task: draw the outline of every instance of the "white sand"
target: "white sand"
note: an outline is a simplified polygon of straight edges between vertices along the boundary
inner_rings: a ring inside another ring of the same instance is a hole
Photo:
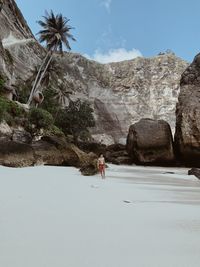
[[[0,167],[0,267],[7,267],[200,267],[200,182],[193,176],[186,176],[187,169],[140,167],[111,166],[107,172],[108,179],[102,181],[99,176],[91,177],[82,177],[75,168],[55,167],[38,167],[22,169],[12,169]],[[166,173],[164,172],[175,172],[175,174]]]

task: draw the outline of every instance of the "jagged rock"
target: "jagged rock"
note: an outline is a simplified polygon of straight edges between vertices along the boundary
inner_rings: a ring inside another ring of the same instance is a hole
[[[87,164],[83,164],[80,169],[81,174],[85,176],[92,176],[98,173],[97,164],[97,160],[94,160],[92,161]]]
[[[97,156],[93,153],[85,153],[79,149],[74,145],[68,144],[56,137],[53,137],[45,139],[49,141],[40,140],[31,144],[26,144],[21,142],[9,141],[0,141],[0,165],[11,167],[24,167],[38,165],[66,166],[72,166],[82,168],[81,171],[86,175],[91,175],[97,173],[97,164],[95,163]]]
[[[64,160],[62,155],[60,151],[52,144],[45,141],[40,140],[40,141],[35,142],[32,144],[33,152],[34,150],[35,161],[35,165],[49,165],[58,166],[62,165]]]
[[[200,167],[200,53],[194,59],[192,63],[186,70],[183,74],[181,78],[181,87],[180,94],[178,98],[178,102],[176,110],[176,124],[175,143],[175,147],[177,155],[181,161],[186,165],[195,166]]]
[[[44,55],[44,49],[39,45],[31,31],[21,12],[17,6],[16,2],[13,0],[6,0],[1,11],[0,16],[0,38],[1,42],[0,57],[0,69],[1,73],[5,74],[9,80],[12,80],[12,83],[18,82],[18,79],[26,80],[30,75],[32,69],[41,62],[41,59]]]
[[[12,132],[13,132],[10,126],[4,121],[0,123],[0,139],[1,143],[3,141],[10,141],[12,137]]]
[[[56,136],[42,136],[41,140],[42,138],[42,140],[47,142],[56,146],[56,148],[65,149],[67,147],[67,143],[65,139],[65,138],[60,137]]]
[[[92,152],[96,154],[98,157],[101,154],[105,154],[107,147],[105,144],[102,144],[94,142],[80,142],[78,145],[78,147],[82,150],[87,153]]]
[[[131,165],[132,163],[132,159],[128,156],[119,156],[117,157],[112,157],[107,160],[107,162],[109,162],[113,164],[120,165]]]
[[[108,146],[106,149],[105,156],[106,162],[112,163],[118,165],[123,164],[128,165],[132,164],[132,161],[128,154],[126,150],[126,146],[125,146],[121,144],[115,144]]]
[[[126,146],[122,144],[117,143],[115,144],[114,144],[107,146],[106,151],[113,152],[127,151],[126,150]]]
[[[8,142],[3,141],[5,142],[0,142],[0,165],[11,167],[20,167],[33,166],[35,162],[35,160],[33,150],[31,146],[27,144],[19,143],[11,141],[6,141]]]
[[[164,165],[168,165],[173,163],[174,159],[173,146],[173,142],[172,135],[170,127],[168,123],[162,120],[143,119],[136,123],[129,128],[129,133],[127,139],[127,150],[134,163],[141,164]]]
[[[189,64],[172,54],[161,55],[150,59],[146,58],[138,58],[131,60],[117,63],[103,64],[88,60],[81,56],[76,54],[69,53],[61,57],[57,56],[57,60],[59,61],[62,68],[62,72],[65,74],[63,78],[66,83],[70,80],[72,89],[77,94],[70,97],[74,98],[79,97],[89,100],[94,108],[96,121],[96,127],[91,131],[96,142],[104,143],[106,145],[114,143],[124,143],[128,132],[128,126],[134,123],[144,117],[167,120],[174,131],[175,125],[175,106],[177,101],[179,90],[179,81],[182,73]]]
[[[188,171],[188,175],[193,175],[197,177],[199,180],[200,178],[200,169],[194,168],[192,168],[192,169]]]
[[[24,130],[16,129],[13,130],[12,140],[15,142],[25,143],[30,144],[32,140],[32,137],[30,133]]]

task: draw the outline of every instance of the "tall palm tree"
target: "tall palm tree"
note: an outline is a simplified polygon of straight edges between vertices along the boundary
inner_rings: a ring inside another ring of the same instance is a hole
[[[55,91],[55,98],[59,104],[63,107],[64,107],[68,104],[69,100],[69,97],[71,93],[72,95],[72,91],[69,88],[68,89],[66,85],[62,83],[63,84],[58,85],[58,86]]]
[[[59,66],[58,62],[54,59],[53,58],[47,69],[44,75],[42,80],[41,81],[41,86],[47,87],[50,84],[51,80],[57,80],[61,71],[62,71],[60,65]],[[33,85],[35,78],[39,72],[39,67],[37,66],[35,66],[33,70],[31,75],[27,81],[27,82],[29,85]],[[40,73],[39,75],[39,79],[40,77],[42,73]],[[41,72],[45,71],[44,70],[43,68]]]
[[[28,104],[30,104],[34,93],[40,85],[41,82],[48,68],[53,56],[53,53],[57,51],[61,53],[63,53],[63,46],[64,44],[67,49],[67,50],[71,50],[71,48],[68,40],[70,39],[74,41],[76,40],[70,32],[70,30],[74,28],[70,26],[69,27],[68,23],[70,20],[65,17],[61,14],[54,15],[52,9],[50,13],[46,12],[45,16],[43,16],[44,20],[44,21],[40,20],[39,22],[38,20],[39,25],[44,29],[38,32],[39,36],[40,34],[39,40],[41,43],[45,42],[46,44],[47,50],[48,52],[41,65],[32,88],[28,102]]]

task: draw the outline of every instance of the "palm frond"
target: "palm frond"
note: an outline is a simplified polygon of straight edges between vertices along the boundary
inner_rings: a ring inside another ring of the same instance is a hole
[[[69,43],[69,39],[73,41],[77,41],[76,40],[70,32],[70,30],[75,29],[69,25],[68,26],[69,19],[65,17],[60,13],[56,15],[54,13],[51,9],[50,12],[45,11],[45,16],[43,16],[43,20],[39,20],[38,23],[43,29],[38,32],[40,42],[46,42],[47,49],[50,50],[57,50],[62,53],[63,51],[63,43],[67,49],[71,50],[70,44]]]

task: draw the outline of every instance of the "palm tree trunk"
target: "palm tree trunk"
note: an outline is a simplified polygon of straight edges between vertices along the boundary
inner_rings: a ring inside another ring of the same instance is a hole
[[[39,77],[43,67],[44,66],[47,59],[50,54],[50,50],[46,55],[39,69],[36,77],[34,81],[34,83],[32,87],[31,92],[27,103],[29,106],[32,100],[33,95],[35,90],[35,88],[38,82]]]
[[[40,85],[43,78],[46,72],[53,57],[53,53],[51,53],[51,55],[46,65],[44,70],[41,75],[35,87],[34,92],[35,92]]]

